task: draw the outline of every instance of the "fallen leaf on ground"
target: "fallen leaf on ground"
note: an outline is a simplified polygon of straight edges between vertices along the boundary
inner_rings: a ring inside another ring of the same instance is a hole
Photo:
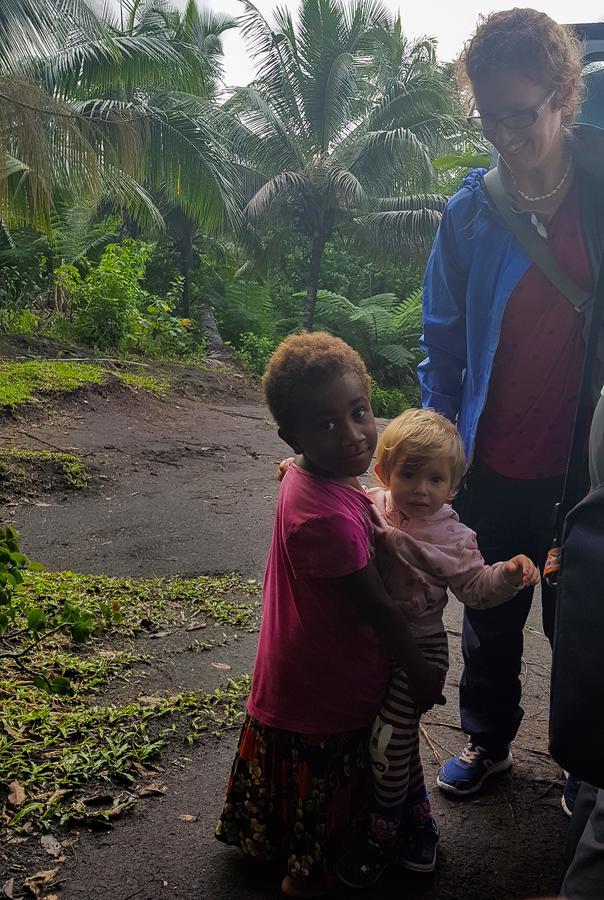
[[[166,630],[164,631],[158,631],[149,635],[153,639],[164,638],[168,636],[170,636],[171,632]]]
[[[39,897],[43,895],[46,885],[50,883],[59,871],[58,867],[53,869],[40,871],[29,877],[24,880],[23,885],[26,889],[36,897]]]
[[[71,789],[58,789],[52,794],[48,800],[48,806],[49,806],[61,799],[67,795],[73,792]]]
[[[100,794],[82,798],[82,802],[87,806],[95,807],[108,806],[114,804],[115,801],[113,795],[109,794]]]
[[[2,726],[5,732],[12,738],[16,740],[22,740],[23,738],[22,733],[14,729],[6,722],[2,720]]]
[[[145,768],[140,762],[136,761],[133,763],[133,767],[138,773],[138,774],[145,778],[151,777],[156,774],[154,770]]]
[[[137,699],[139,703],[150,706],[155,706],[159,705],[163,702],[164,698],[156,696],[141,696]]]
[[[186,626],[185,631],[190,632],[197,630],[203,629],[207,627],[207,623],[203,622],[192,622]]]
[[[3,885],[2,892],[3,890],[3,895],[11,900],[14,896],[14,878],[10,878],[10,879],[6,881]]]
[[[160,782],[152,782],[138,787],[135,792],[140,797],[158,795],[162,795],[167,793],[168,789],[166,785]]]
[[[123,801],[106,808],[87,807],[81,801],[76,801],[72,808],[74,814],[73,821],[91,828],[104,830],[113,828],[111,820],[130,810],[135,800],[130,796]]]
[[[192,815],[188,814],[182,814],[178,816],[178,820],[179,819],[185,822],[196,822],[197,820],[197,816]]]
[[[214,668],[220,670],[231,670],[232,667],[229,664],[217,662],[214,662],[210,664]]]
[[[14,808],[18,808],[25,802],[26,796],[25,790],[19,781],[13,780],[9,785],[8,804]]]
[[[51,835],[43,835],[40,842],[45,851],[51,856],[56,858],[60,856],[62,851],[60,843]]]

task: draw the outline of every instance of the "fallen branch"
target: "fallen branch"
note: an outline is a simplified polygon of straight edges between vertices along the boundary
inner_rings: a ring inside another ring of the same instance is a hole
[[[551,759],[550,753],[548,751],[544,751],[532,749],[514,742],[515,747],[529,753],[540,756],[546,758]]]
[[[442,727],[447,727],[456,730],[460,731],[462,730],[461,726],[452,723],[446,722],[441,721],[429,720],[429,724]]]
[[[50,447],[59,452],[64,453],[69,452],[62,448],[21,429],[15,429],[16,432],[26,437]]]
[[[266,422],[264,423],[270,424],[265,417],[248,414],[238,413],[227,410],[223,408],[209,406],[208,409],[221,413],[228,416],[235,417],[241,417]]]
[[[101,362],[107,362],[116,363],[120,365],[128,365],[152,368],[151,364],[144,363],[136,361],[116,358],[88,357],[60,357],[56,358],[44,357],[42,361],[79,362],[90,362],[94,363]],[[35,356],[27,355],[27,358],[36,359],[40,359],[40,356]]]
[[[436,743],[431,737],[424,726],[420,724],[420,732],[423,736],[432,752],[436,761],[440,765],[438,766],[442,765],[444,761],[444,757],[442,757],[437,748]]]

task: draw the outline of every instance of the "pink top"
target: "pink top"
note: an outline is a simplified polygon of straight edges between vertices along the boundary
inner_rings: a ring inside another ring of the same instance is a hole
[[[409,519],[393,506],[390,492],[376,487],[368,491],[377,511],[374,515],[378,566],[386,587],[392,598],[403,607],[410,628],[415,636],[425,636],[442,630],[442,612],[446,604],[448,586],[462,603],[473,608],[485,608],[498,605],[514,596],[519,589],[506,579],[501,563],[486,565],[477,545],[475,533],[459,521],[459,517],[449,505],[444,505],[438,512],[426,519]]]
[[[360,619],[347,595],[336,579],[364,568],[373,556],[372,502],[365,493],[343,483],[320,478],[292,464],[282,481],[277,506],[273,537],[266,568],[263,593],[263,616],[248,712],[265,725],[289,731],[311,734],[348,732],[370,724],[378,712],[387,685],[388,666],[372,628]]]
[[[506,306],[487,399],[477,432],[476,457],[500,475],[520,479],[555,477],[564,473],[567,463],[585,349],[583,337],[584,317],[577,314],[571,304],[550,282],[538,266],[533,263],[513,291]],[[591,267],[581,231],[579,192],[575,182],[549,225],[547,242],[558,264],[578,285],[589,291],[592,287]]]

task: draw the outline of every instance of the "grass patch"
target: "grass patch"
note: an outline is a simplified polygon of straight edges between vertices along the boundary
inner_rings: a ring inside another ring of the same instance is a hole
[[[253,579],[245,579],[235,574],[220,576],[200,576],[188,579],[168,578],[149,579],[123,578],[62,572],[29,572],[24,573],[24,593],[31,606],[40,607],[50,619],[67,602],[73,603],[92,614],[96,622],[110,631],[116,629],[123,634],[134,635],[142,631],[151,631],[181,619],[181,612],[185,606],[190,615],[205,616],[218,624],[246,631],[254,631],[257,627],[259,612],[259,583]]]
[[[0,681],[0,699],[2,703],[2,729],[0,733],[0,783],[18,782],[25,794],[23,802],[12,812],[9,825],[16,830],[63,825],[71,821],[83,824],[108,824],[115,815],[126,811],[136,800],[135,783],[140,778],[141,766],[155,761],[171,739],[192,743],[208,733],[218,734],[239,724],[244,715],[243,706],[249,692],[250,679],[247,675],[234,679],[212,692],[155,698],[153,703],[136,702],[116,705],[88,705],[84,699],[52,697],[32,687],[16,686],[10,681]],[[91,792],[96,795],[93,802],[85,800]]]
[[[13,407],[33,400],[36,393],[43,393],[72,391],[88,383],[101,383],[105,376],[105,370],[98,365],[58,361],[36,360],[21,362],[0,362],[0,407]]]
[[[77,455],[63,452],[0,448],[0,486],[16,493],[21,493],[34,489],[40,485],[46,489],[51,489],[56,486],[61,486],[78,491],[86,487],[90,479],[90,475],[85,465]]]
[[[215,577],[148,579],[116,578],[70,573],[24,572],[23,598],[49,616],[69,601],[92,613],[99,632],[89,643],[76,648],[65,634],[57,634],[38,646],[30,660],[32,668],[45,671],[50,677],[69,677],[71,687],[70,695],[50,694],[32,684],[27,672],[19,671],[10,660],[4,660],[0,690],[0,805],[3,788],[17,782],[24,793],[18,804],[4,803],[4,822],[17,832],[70,823],[104,827],[136,803],[139,780],[145,777],[145,766],[156,760],[170,743],[182,746],[239,725],[250,686],[249,675],[235,678],[211,692],[178,693],[140,698],[134,702],[102,703],[102,692],[113,679],[129,680],[132,665],[149,661],[146,655],[107,648],[107,636],[130,636],[172,625],[183,628],[187,621],[215,623],[221,627],[253,631],[257,626],[259,610],[259,584],[235,575]],[[18,649],[18,642],[0,639],[0,651]]]
[[[136,389],[145,390],[159,396],[165,396],[170,387],[171,383],[169,379],[165,376],[161,377],[157,376],[138,374],[127,372],[113,372],[113,374],[129,387]]]
[[[0,361],[0,409],[9,409],[21,404],[32,402],[38,394],[48,394],[73,391],[88,384],[102,384],[113,378],[118,379],[131,388],[146,390],[158,395],[165,395],[171,383],[167,376],[141,375],[124,371],[110,370],[100,365],[91,363],[78,363],[60,360],[33,360],[22,362]]]

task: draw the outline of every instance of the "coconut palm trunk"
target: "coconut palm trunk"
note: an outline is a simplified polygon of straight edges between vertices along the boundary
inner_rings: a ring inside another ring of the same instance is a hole
[[[361,252],[378,256],[390,251],[399,261],[420,260],[431,244],[445,200],[437,194],[432,160],[451,144],[451,136],[461,132],[451,85],[438,66],[434,45],[429,40],[410,44],[402,38],[399,19],[395,22],[382,0],[301,0],[296,17],[284,5],[275,10],[272,23],[263,17],[252,0],[242,0],[245,12],[241,18],[242,31],[258,63],[260,75],[250,86],[235,89],[222,110],[234,120],[231,138],[249,177],[245,190],[244,235],[260,269],[269,257],[278,258],[280,240],[297,233],[310,247],[303,317],[304,329],[312,331],[324,250],[336,232],[355,242]]]
[[[304,313],[303,324],[304,330],[311,332],[313,329],[316,303],[322,259],[326,243],[325,239],[322,235],[318,234],[313,237],[311,255],[308,272],[307,288],[307,292],[304,305]]]

